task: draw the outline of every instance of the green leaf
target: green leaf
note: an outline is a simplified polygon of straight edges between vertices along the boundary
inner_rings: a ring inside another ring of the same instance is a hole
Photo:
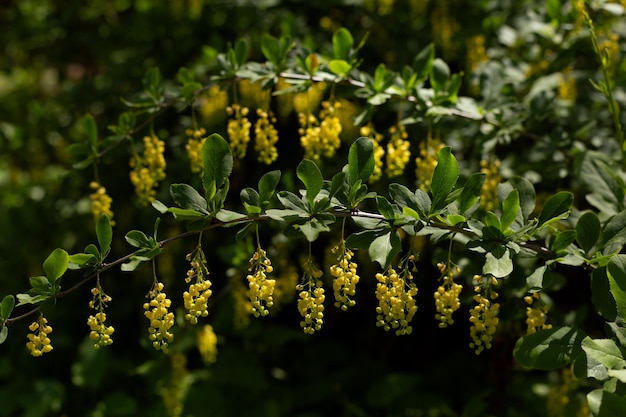
[[[556,234],[550,245],[550,249],[557,254],[559,254],[566,249],[575,241],[576,235],[576,230],[565,230]]]
[[[500,220],[501,224],[501,230],[506,231],[512,225],[515,220],[520,209],[520,205],[519,194],[517,190],[512,190],[509,194],[502,202],[502,212]]]
[[[303,214],[307,214],[308,212],[306,207],[302,200],[295,194],[288,191],[283,190],[278,193],[277,196],[278,199],[284,207],[288,208]]]
[[[306,190],[306,196],[310,206],[312,207],[315,199],[323,186],[323,178],[320,169],[313,161],[307,159],[303,159],[297,168],[297,176],[305,186]]]
[[[412,192],[405,186],[401,184],[393,183],[389,185],[389,196],[399,205],[404,208],[408,208],[412,210],[418,214],[420,218],[425,218],[428,210],[419,203],[416,195]]]
[[[184,209],[176,207],[170,207],[167,211],[171,213],[176,220],[181,221],[189,221],[198,220],[207,216],[202,213],[192,209]]]
[[[327,223],[319,220],[315,218],[311,219],[311,220],[299,225],[294,225],[294,228],[300,231],[306,238],[310,242],[316,241],[320,233],[329,231],[330,229]]]
[[[430,80],[432,87],[435,91],[435,92],[444,91],[447,83],[450,77],[450,70],[447,64],[443,60],[439,58],[435,58],[433,62],[432,72],[430,76]]]
[[[607,266],[607,273],[609,281],[610,289],[616,304],[618,313],[622,318],[626,317],[626,255],[617,255],[612,258]]]
[[[513,263],[510,257],[510,251],[507,249],[503,251],[501,256],[497,257],[491,252],[486,253],[485,263],[483,267],[483,274],[490,274],[498,278],[502,278],[509,275],[513,270]]]
[[[144,232],[137,230],[131,230],[126,234],[125,238],[128,243],[132,246],[138,248],[151,248],[152,244]]]
[[[345,28],[339,28],[333,35],[332,41],[333,47],[334,58],[339,60],[350,61],[351,57],[350,55],[354,45],[354,41],[352,36],[350,32]]]
[[[8,295],[3,298],[1,303],[0,304],[0,318],[4,320],[8,319],[10,316],[12,312],[15,305],[15,299],[12,295]]]
[[[328,66],[331,72],[338,75],[342,77],[347,77],[352,69],[352,67],[347,61],[334,59],[329,62]]]
[[[265,33],[261,40],[261,48],[262,52],[266,59],[272,63],[275,67],[279,67],[280,61],[280,48],[278,40],[274,37],[266,33]]]
[[[543,330],[539,330],[535,333],[527,335],[519,339],[516,344],[513,353],[516,361],[525,366],[534,369],[549,370],[562,368],[570,363],[582,352],[581,341],[586,337],[582,331],[566,326]]]
[[[603,253],[606,254],[619,252],[626,243],[626,211],[622,211],[610,219],[606,224],[602,232],[600,247]]]
[[[264,174],[261,178],[258,183],[259,197],[261,203],[267,202],[271,199],[275,192],[276,186],[277,186],[281,176],[281,172],[278,170],[274,170]]]
[[[184,184],[172,184],[170,187],[170,194],[174,202],[181,208],[186,209],[194,210],[205,214],[209,214],[207,209],[208,205],[206,199],[199,194],[192,186],[182,183]]]
[[[538,218],[538,226],[540,227],[561,219],[567,218],[568,215],[573,203],[573,195],[571,192],[561,191],[550,197],[546,202]]]
[[[69,256],[67,252],[63,249],[57,248],[50,254],[43,264],[43,268],[46,275],[50,282],[54,282],[60,278],[65,272],[68,268],[69,260]]]
[[[375,238],[369,246],[369,254],[372,261],[378,262],[381,267],[385,268],[392,262],[395,257],[401,250],[401,239],[396,231],[386,233],[381,236]]]
[[[539,267],[529,276],[526,279],[527,290],[530,292],[534,292],[541,291],[548,287],[552,284],[553,280],[552,274],[550,270],[544,265]]]
[[[247,41],[243,38],[239,38],[235,44],[234,52],[234,56],[236,61],[237,67],[240,67],[244,65],[247,59],[248,53],[248,45]]]
[[[481,191],[486,175],[487,174],[481,173],[473,173],[468,179],[463,189],[459,198],[459,213],[464,214],[474,206],[478,200],[480,196]]]
[[[532,214],[535,208],[536,193],[533,184],[525,178],[519,176],[515,176],[508,181],[511,186],[518,191],[523,220],[526,222],[531,214]]]
[[[364,137],[360,137],[350,146],[348,158],[348,181],[350,188],[359,180],[366,181],[372,173],[374,169],[374,165],[373,144],[370,138]]]
[[[421,51],[417,55],[413,60],[412,67],[417,74],[420,79],[428,78],[432,70],[433,64],[435,57],[435,51],[434,44],[431,43]]]
[[[112,240],[112,228],[109,217],[105,214],[102,214],[98,220],[96,226],[96,234],[101,253],[104,258],[109,252]]]
[[[594,270],[591,274],[591,299],[599,314],[608,321],[614,321],[617,316],[617,306],[610,289],[609,280],[606,267],[601,267]]]
[[[593,339],[587,336],[582,341],[581,346],[587,356],[594,359],[603,365],[608,369],[622,369],[626,366],[626,362],[621,351],[615,342],[610,339]]]
[[[431,213],[441,209],[445,206],[446,200],[454,186],[458,178],[459,172],[456,158],[452,155],[450,147],[443,147],[438,153],[438,162],[433,174],[431,185],[431,190],[433,198],[432,202]]]
[[[585,253],[588,253],[594,246],[597,242],[601,232],[601,225],[598,216],[593,212],[585,212],[579,219],[576,225],[576,240]]]
[[[626,413],[626,399],[615,394],[602,389],[597,389],[587,394],[587,400],[592,417],[623,417]]]
[[[97,126],[95,120],[91,114],[87,114],[83,117],[82,124],[83,132],[87,137],[87,139],[89,146],[94,154],[97,150],[98,133]]]
[[[163,93],[164,93],[161,74],[158,68],[150,68],[147,72],[143,80],[143,85],[147,94],[152,99],[154,103],[159,103],[163,98]]]
[[[69,256],[69,262],[68,269],[78,269],[86,267],[89,264],[93,265],[98,261],[99,257],[92,254],[84,253],[77,253]]]
[[[43,276],[37,276],[33,277],[29,277],[29,283],[33,290],[38,294],[45,294],[49,293],[51,282],[47,277]]]
[[[393,207],[385,197],[379,195],[376,197],[377,203],[377,207],[380,214],[387,220],[393,220],[395,217],[395,213]]]
[[[214,197],[218,189],[225,183],[225,179],[229,176],[232,171],[233,163],[233,158],[228,143],[218,134],[211,134],[205,141],[202,148],[203,168],[203,182],[206,192],[206,200],[209,201]]]
[[[0,344],[1,344],[7,339],[8,335],[8,327],[7,327],[3,325],[0,328]]]
[[[379,230],[362,230],[349,235],[346,241],[346,247],[353,250],[364,250],[368,249],[374,240],[383,233]]]
[[[255,189],[248,187],[241,190],[240,195],[241,200],[248,214],[258,214],[261,212],[259,195]]]

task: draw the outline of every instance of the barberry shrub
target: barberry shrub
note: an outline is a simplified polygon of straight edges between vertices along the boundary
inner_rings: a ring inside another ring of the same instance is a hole
[[[19,339],[19,322],[25,325],[24,352],[42,360],[72,349],[61,335],[70,330],[59,316],[68,298],[92,287],[81,319],[86,349],[78,348],[82,357],[101,362],[119,345],[137,345],[151,358],[133,371],[150,379],[167,415],[200,415],[201,389],[243,387],[250,399],[238,400],[210,392],[222,415],[262,403],[269,415],[367,415],[537,415],[539,408],[548,415],[618,416],[626,412],[626,256],[622,253],[626,240],[626,151],[619,108],[623,67],[610,28],[624,29],[610,20],[597,29],[588,13],[623,15],[617,2],[588,7],[581,1],[526,10],[542,27],[523,31],[524,19],[502,28],[494,35],[497,45],[487,51],[484,34],[468,37],[466,77],[449,63],[459,47],[451,33],[460,31],[448,0],[432,4],[434,43],[423,45],[399,71],[384,63],[366,64],[368,39],[356,42],[349,29],[334,26],[328,48],[313,49],[303,40],[264,33],[256,39],[240,38],[212,57],[211,64],[177,68],[176,77],[166,78],[156,66],[144,72],[143,89],[122,100],[127,107],[105,131],[94,114],[85,115],[78,129],[82,138],[68,149],[81,173],[95,236],[78,251],[73,243],[53,250],[42,263],[43,274],[29,277],[28,287],[0,298],[0,344]],[[106,404],[123,405],[109,414],[131,415],[138,402],[120,393]],[[360,368],[358,360],[372,360],[367,351],[391,357],[388,369]],[[589,99],[576,104],[581,81],[576,68],[592,79]],[[333,384],[324,384],[316,360],[331,364]],[[595,63],[577,62],[571,54],[584,44]],[[303,382],[302,387],[280,396],[267,387]],[[85,384],[85,358],[73,369],[75,385]],[[384,16],[394,2],[373,1],[367,6]],[[374,396],[354,404],[352,383]],[[427,380],[416,371],[434,361]],[[128,187],[115,188],[113,179],[125,178]],[[369,371],[377,383],[360,386]],[[534,38],[542,39],[535,50],[525,45]],[[323,408],[312,400],[317,396],[332,405]],[[462,374],[451,390],[450,373]],[[120,298],[126,309],[115,312]],[[124,314],[141,318],[126,322]],[[121,176],[109,169],[123,167]]]

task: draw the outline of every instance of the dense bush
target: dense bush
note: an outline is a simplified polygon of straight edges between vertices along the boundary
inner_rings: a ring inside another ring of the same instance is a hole
[[[318,5],[300,1],[228,2],[193,0],[155,4],[145,1],[56,2],[24,0],[0,9],[4,54],[0,56],[0,231],[0,350],[0,416],[86,415],[343,416],[622,416],[626,408],[625,390],[626,234],[623,116],[625,71],[620,40],[626,33],[623,4],[605,1],[332,1]]]

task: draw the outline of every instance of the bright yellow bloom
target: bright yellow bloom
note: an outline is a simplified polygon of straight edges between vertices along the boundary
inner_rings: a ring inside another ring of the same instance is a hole
[[[218,351],[217,346],[218,339],[211,325],[206,324],[198,331],[197,336],[197,347],[204,362],[204,363],[208,365],[214,363],[217,359],[217,355]]]
[[[404,125],[397,125],[390,128],[391,137],[387,145],[386,160],[386,173],[389,178],[396,177],[402,175],[411,155],[410,148],[410,142],[407,140],[408,136]]]
[[[466,54],[466,71],[470,73],[475,71],[482,63],[487,61],[488,58],[485,47],[485,40],[486,38],[484,34],[480,34],[469,38],[466,42],[467,53]]]
[[[460,308],[460,302],[459,298],[462,288],[462,286],[454,282],[454,276],[460,274],[460,269],[456,266],[447,265],[440,262],[437,266],[442,275],[442,283],[434,294],[436,311],[435,318],[439,322],[439,328],[445,328],[454,323],[452,316],[453,313]]]
[[[238,104],[234,104],[226,109],[229,116],[227,128],[229,143],[233,156],[233,157],[242,159],[246,156],[247,146],[250,140],[250,135],[251,123],[248,118],[249,109]]]
[[[89,303],[89,307],[96,311],[95,315],[90,315],[87,320],[87,323],[90,329],[89,337],[94,343],[94,348],[98,349],[103,346],[111,345],[113,341],[111,337],[114,332],[114,327],[106,324],[107,315],[104,311],[107,303],[111,301],[111,297],[104,293],[100,284],[99,277],[98,279],[96,287],[92,288],[93,299]]]
[[[482,160],[480,163],[482,173],[486,174],[485,180],[481,189],[480,202],[480,206],[486,211],[492,211],[498,206],[497,188],[501,180],[499,173],[500,161],[496,159],[497,160],[491,161]]]
[[[148,319],[150,324],[148,330],[150,335],[150,339],[154,348],[167,353],[169,343],[173,342],[174,336],[169,330],[174,324],[174,314],[170,312],[171,302],[164,291],[164,284],[158,281],[153,287],[148,294],[149,302],[144,303],[143,307],[145,311],[144,315]]]
[[[278,132],[274,125],[276,122],[276,118],[269,112],[258,109],[257,112],[258,118],[255,124],[255,150],[257,153],[257,159],[264,164],[269,165],[273,163],[278,158],[278,152],[276,146],[275,146],[278,140]]]
[[[111,225],[114,225],[114,222],[112,221],[113,215],[111,208],[112,198],[106,193],[106,188],[96,181],[92,181],[89,186],[94,192],[90,195],[91,205],[91,211],[96,221],[99,219],[102,214],[107,215],[111,221]]]
[[[432,138],[429,136],[427,140],[420,142],[419,149],[420,147],[420,155],[415,159],[416,167],[416,176],[419,188],[426,192],[430,191],[434,171],[438,163],[438,153],[445,145],[437,138]]]
[[[470,336],[472,340],[470,343],[470,348],[474,349],[476,354],[480,354],[484,349],[490,349],[492,346],[492,341],[499,322],[498,315],[500,304],[492,302],[497,299],[498,294],[493,288],[497,286],[499,281],[494,277],[485,277],[478,275],[474,275],[474,281],[475,285],[474,290],[475,294],[473,298],[476,304],[471,310],[469,320],[471,324],[470,331]]]
[[[219,124],[227,118],[226,109],[228,106],[228,95],[226,91],[222,90],[218,84],[214,84],[203,94],[198,98],[198,108],[201,116],[205,123],[205,124],[213,126]]]
[[[345,247],[345,242],[343,241],[332,249],[333,254],[338,252],[337,263],[330,267],[330,272],[333,277],[333,287],[335,302],[335,306],[345,311],[350,307],[354,306],[356,302],[353,298],[355,296],[356,284],[361,280],[357,272],[357,264],[351,261],[354,253]]]
[[[302,113],[307,114],[313,113],[319,105],[322,99],[324,91],[326,88],[326,84],[322,82],[318,83],[314,83],[308,90],[293,95],[293,109],[298,114]]]
[[[299,119],[300,127],[299,131],[301,144],[305,152],[305,158],[319,161],[322,156],[329,158],[332,157],[340,146],[340,135],[342,128],[339,118],[335,114],[335,109],[341,104],[337,101],[331,105],[330,102],[324,101],[319,115],[319,119],[311,113],[299,113]]]
[[[203,171],[202,148],[205,141],[206,129],[202,128],[197,129],[186,129],[185,132],[188,138],[187,144],[185,146],[190,161],[191,171],[194,173],[199,173]]]
[[[320,279],[323,273],[313,265],[312,261],[308,260],[304,266],[304,274],[302,283],[295,288],[299,291],[299,299],[297,303],[298,310],[303,319],[300,324],[305,334],[312,334],[316,331],[321,330],[324,314],[323,315],[324,308],[325,292]]]
[[[376,294],[379,304],[376,308],[376,325],[387,331],[394,329],[397,335],[411,334],[412,330],[410,323],[417,310],[417,306],[413,297],[417,294],[418,290],[413,280],[413,276],[407,268],[402,268],[399,275],[394,268],[390,267],[384,273],[377,273],[376,276],[377,281]]]
[[[130,178],[135,188],[135,191],[141,204],[146,205],[155,200],[156,190],[159,182],[165,179],[165,173],[166,163],[164,155],[165,147],[164,142],[158,139],[155,135],[143,137],[144,150],[141,157],[136,155],[131,158],[130,165],[132,169],[130,173]]]
[[[183,412],[185,398],[191,385],[192,379],[188,376],[189,372],[186,366],[187,361],[185,355],[181,353],[175,353],[170,357],[171,367],[171,376],[164,386],[163,385],[159,391],[162,398],[164,407],[170,417],[180,417]]]
[[[252,272],[246,276],[249,284],[249,296],[252,307],[252,313],[255,317],[266,316],[269,314],[269,309],[274,305],[273,294],[276,280],[267,278],[267,275],[274,271],[270,260],[266,255],[266,251],[259,247],[250,260],[250,266],[249,271]]]
[[[547,315],[549,308],[549,306],[541,302],[540,296],[539,292],[536,292],[531,295],[525,296],[524,301],[529,305],[526,309],[526,316],[527,334],[535,333],[539,329],[551,329],[552,325],[546,323]]]
[[[29,350],[31,355],[35,357],[39,357],[53,350],[49,336],[52,331],[52,327],[47,324],[48,322],[46,318],[42,315],[40,315],[37,321],[33,322],[29,327],[29,329],[32,333],[27,334],[28,341],[26,345]]]
[[[187,255],[187,259],[191,262],[191,268],[187,271],[187,275],[185,281],[190,284],[188,290],[183,293],[183,298],[184,306],[187,311],[185,317],[192,324],[197,324],[199,317],[208,317],[208,301],[212,293],[211,287],[212,283],[208,278],[209,272],[206,263],[206,259],[201,247],[197,247],[191,254]]]

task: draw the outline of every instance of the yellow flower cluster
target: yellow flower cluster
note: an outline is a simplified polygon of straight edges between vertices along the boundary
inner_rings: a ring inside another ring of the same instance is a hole
[[[492,346],[492,341],[499,322],[498,314],[500,305],[492,301],[497,300],[498,294],[493,288],[497,286],[499,281],[494,277],[485,277],[478,275],[474,275],[474,281],[475,285],[474,290],[475,294],[473,298],[476,304],[471,310],[469,320],[471,324],[470,330],[470,334],[472,341],[469,346],[474,350],[476,354],[480,354],[484,349],[490,349]]]
[[[527,334],[535,333],[539,329],[551,329],[552,325],[546,323],[547,314],[549,307],[541,302],[539,292],[535,292],[531,295],[525,296],[524,301],[529,305],[526,309],[526,316]]]
[[[589,405],[585,397],[577,398],[576,391],[580,383],[574,374],[573,369],[570,367],[562,369],[560,379],[557,384],[551,384],[551,387],[546,396],[546,415],[549,417],[560,417],[565,415],[580,416],[588,417],[590,415],[589,410]],[[577,410],[569,402],[573,399],[578,399],[580,404]],[[567,409],[571,414],[566,413]],[[576,410],[576,414],[571,412]]]
[[[184,407],[184,401],[191,385],[191,378],[189,378],[189,372],[186,366],[187,360],[184,354],[180,353],[175,353],[170,357],[171,367],[171,375],[168,381],[160,388],[159,393],[162,398],[164,407],[167,411],[167,415],[171,417],[181,417]]]
[[[485,40],[486,38],[484,34],[480,34],[469,38],[466,42],[467,53],[466,54],[466,71],[470,73],[475,71],[479,67],[481,63],[486,62],[488,58],[485,47]]]
[[[97,221],[100,217],[103,214],[107,215],[111,221],[112,226],[115,223],[112,221],[113,213],[111,209],[112,198],[106,193],[106,188],[96,181],[91,181],[89,186],[94,192],[90,194],[91,206],[91,211],[94,217]]]
[[[374,165],[374,169],[368,180],[369,183],[373,183],[377,181],[381,178],[382,174],[383,158],[385,154],[385,149],[381,146],[381,142],[383,139],[383,134],[376,132],[370,121],[368,124],[361,127],[360,130],[360,135],[371,139],[373,144]]]
[[[411,155],[410,148],[410,142],[407,140],[408,136],[404,125],[397,125],[390,128],[391,138],[387,144],[386,159],[386,173],[388,178],[391,178],[402,175]]]
[[[342,241],[339,245],[335,246],[332,250],[333,254],[339,252],[337,260],[337,264],[331,265],[330,272],[333,277],[333,288],[335,301],[334,305],[344,311],[350,307],[354,306],[356,302],[353,298],[355,294],[356,285],[361,278],[357,274],[357,264],[351,261],[353,256],[353,252],[345,247],[345,242]]]
[[[325,292],[320,279],[323,274],[321,270],[315,268],[310,260],[306,262],[304,272],[303,283],[299,284],[296,288],[299,292],[299,299],[297,303],[298,310],[303,319],[300,324],[305,334],[312,334],[316,331],[321,330],[324,314],[323,315],[324,308]]]
[[[376,276],[377,281],[376,294],[379,304],[376,308],[377,317],[376,325],[387,331],[394,329],[397,335],[411,334],[412,330],[410,323],[417,310],[417,306],[413,297],[417,294],[418,290],[414,282],[412,281],[413,277],[408,268],[402,268],[399,274],[390,266],[385,273],[377,273]]]
[[[166,163],[164,155],[165,147],[164,141],[159,140],[154,134],[143,138],[144,149],[141,158],[137,154],[131,158],[130,165],[132,169],[130,173],[130,179],[135,188],[135,191],[141,204],[146,205],[155,199],[156,192],[155,190],[159,182],[165,179],[165,173]]]
[[[266,255],[266,251],[260,248],[258,248],[249,261],[250,265],[249,271],[252,273],[247,275],[247,279],[249,284],[249,296],[252,308],[252,313],[255,317],[266,316],[269,314],[269,309],[274,305],[273,294],[276,280],[267,278],[267,274],[273,273],[273,268],[270,260]]]
[[[499,160],[490,161],[482,160],[480,163],[482,173],[486,175],[481,191],[480,200],[480,206],[486,211],[493,211],[496,207],[498,203],[497,192],[497,188],[501,179],[499,174],[500,164]]]
[[[172,342],[174,338],[173,334],[169,330],[174,324],[174,314],[168,310],[171,306],[171,302],[164,291],[164,284],[158,281],[150,291],[148,295],[150,301],[142,305],[145,311],[144,315],[149,320],[150,324],[148,329],[153,347],[164,352],[168,352],[168,344]]]
[[[191,171],[194,173],[199,173],[203,171],[202,148],[205,141],[206,129],[202,128],[197,129],[186,129],[185,132],[188,138],[187,144],[185,146],[186,151],[190,161]]]
[[[107,303],[111,301],[111,297],[104,293],[99,283],[99,278],[97,285],[91,290],[93,297],[88,306],[96,311],[96,315],[90,315],[87,320],[87,323],[90,329],[89,337],[94,343],[94,348],[98,349],[103,346],[111,345],[113,341],[111,337],[114,332],[114,327],[106,324],[107,317],[104,309]]]
[[[200,354],[204,363],[208,365],[214,363],[217,359],[217,352],[218,354],[217,343],[218,339],[211,325],[206,324],[198,331],[197,336],[197,347]]]
[[[318,106],[322,100],[324,91],[327,87],[326,83],[321,82],[315,83],[307,90],[303,92],[294,94],[292,101],[294,111],[298,114],[303,113],[309,114],[313,112]],[[287,95],[278,95],[279,99],[282,97],[287,97]],[[290,87],[286,82],[286,87]]]
[[[28,329],[32,332],[27,335],[29,341],[25,344],[33,357],[38,357],[53,350],[49,336],[52,331],[52,327],[47,324],[48,322],[46,318],[41,314],[36,322],[32,322]]]
[[[205,94],[201,95],[198,101],[198,108],[201,116],[205,123],[212,125],[217,124],[224,120],[227,116],[226,109],[228,106],[228,95],[226,91],[222,90],[218,84],[214,84],[207,90]]]
[[[273,163],[278,158],[278,152],[276,146],[278,139],[278,132],[274,125],[276,122],[276,118],[271,113],[258,108],[257,111],[258,118],[255,124],[255,150],[257,153],[257,159],[264,164],[269,165]]]
[[[339,118],[335,113],[337,109],[341,106],[341,102],[335,102],[331,105],[329,101],[324,101],[319,115],[319,119],[311,113],[299,113],[299,119],[300,127],[299,131],[301,144],[305,151],[305,158],[319,161],[322,156],[330,158],[334,155],[336,151],[340,146],[340,135],[342,128]]]
[[[229,118],[227,128],[227,132],[233,157],[242,159],[246,156],[247,146],[250,140],[250,135],[251,123],[248,118],[249,109],[238,104],[234,104],[226,108]]]
[[[241,275],[236,274],[229,277],[229,282],[232,289],[231,294],[233,298],[233,305],[234,309],[233,316],[233,321],[235,328],[240,329],[247,327],[250,323],[250,316],[252,313],[252,305],[250,301],[248,285],[244,285]]]
[[[209,272],[206,264],[206,260],[203,252],[199,246],[193,253],[193,259],[191,258],[192,254],[187,254],[187,260],[191,260],[191,268],[187,271],[187,275],[185,281],[190,284],[188,290],[183,293],[183,300],[184,306],[187,311],[185,317],[192,324],[197,324],[199,317],[208,317],[208,300],[212,294],[211,288],[212,284],[208,278]]]
[[[416,176],[419,188],[426,192],[430,191],[433,174],[438,162],[438,153],[444,146],[438,138],[434,138],[428,137],[427,141],[423,141],[419,143],[420,152],[419,156],[415,159],[416,167]]]
[[[576,80],[572,73],[572,67],[569,67],[562,72],[558,82],[558,95],[559,99],[566,101],[575,101],[577,97]]]
[[[451,13],[449,8],[454,7],[449,0],[440,0],[436,2],[431,14],[430,19],[432,30],[432,38],[435,42],[438,50],[442,51],[443,55],[446,60],[453,56],[456,52],[457,46],[455,39],[455,36],[461,28],[459,24]]]
[[[456,266],[447,265],[441,262],[436,265],[442,275],[443,282],[434,294],[436,311],[435,318],[439,323],[439,328],[445,328],[454,323],[452,316],[453,313],[460,308],[460,302],[459,297],[463,286],[454,282],[454,276],[460,274],[460,268]]]

